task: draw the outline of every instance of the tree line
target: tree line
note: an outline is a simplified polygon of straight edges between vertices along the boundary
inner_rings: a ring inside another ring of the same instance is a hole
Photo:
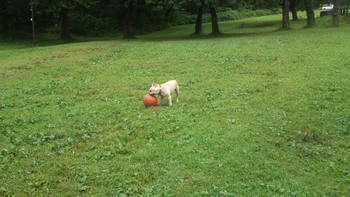
[[[292,13],[292,20],[298,20],[297,10],[305,10],[307,14],[307,25],[312,27],[315,23],[315,17],[314,8],[318,8],[322,3],[334,3],[333,16],[333,22],[336,26],[339,22],[339,7],[350,0],[335,0],[331,1],[323,0],[0,0],[0,30],[3,32],[24,31],[29,32],[36,30],[41,31],[49,29],[52,32],[59,33],[62,39],[69,39],[72,33],[98,32],[116,29],[122,33],[125,38],[132,38],[141,30],[155,30],[163,28],[165,24],[172,24],[181,19],[181,16],[188,15],[196,15],[194,30],[194,34],[200,35],[202,31],[203,14],[209,14],[212,26],[212,34],[216,35],[220,33],[217,13],[224,10],[230,9],[234,10],[243,8],[252,10],[278,8],[282,9],[282,28],[287,29],[290,27],[290,22],[289,13]]]
[[[331,14],[333,19],[333,25],[339,25],[339,17],[340,13],[339,11],[341,6],[348,6],[350,2],[349,0],[334,0],[330,1],[324,0],[301,0],[303,1],[297,0],[282,0],[281,7],[282,5],[282,28],[287,29],[288,29],[290,25],[289,16],[289,12],[292,12],[292,16],[293,20],[298,20],[297,13],[298,7],[303,7],[306,12],[307,20],[307,26],[311,27],[311,26],[315,25],[315,18],[314,7],[318,6],[321,4],[326,4],[324,3],[332,4],[335,6],[334,7]]]

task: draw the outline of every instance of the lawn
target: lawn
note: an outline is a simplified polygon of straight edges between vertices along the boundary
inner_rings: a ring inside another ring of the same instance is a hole
[[[0,42],[0,196],[308,196],[350,196],[350,25],[346,17],[340,27],[329,26],[330,18],[318,19],[318,26],[314,28],[304,28],[305,21],[293,22],[291,31],[280,31],[279,16],[267,16],[220,23],[224,35],[217,37],[204,35],[198,37],[190,36],[194,25],[180,26],[141,36],[133,40],[111,40],[68,43],[43,42],[32,48],[29,41]],[[142,103],[142,99],[153,81],[163,82],[176,78],[181,86],[180,102],[170,107],[165,103],[161,106],[145,108]],[[204,24],[205,34],[210,31],[210,24]]]

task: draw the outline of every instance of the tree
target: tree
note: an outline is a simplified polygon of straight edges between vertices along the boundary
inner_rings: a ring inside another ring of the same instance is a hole
[[[209,6],[211,17],[212,31],[212,35],[216,35],[220,34],[219,26],[218,24],[218,20],[217,16],[216,9],[214,2],[211,2],[210,1]]]
[[[297,9],[297,0],[290,0],[290,9],[292,13],[292,18],[294,21],[298,20]]]
[[[87,1],[81,0],[77,0],[73,1],[69,0],[54,0],[56,1],[56,5],[55,5],[59,15],[60,21],[61,30],[60,37],[62,39],[71,39],[71,22],[73,13],[85,9],[85,10],[90,7],[95,6],[98,2],[99,4],[99,0],[91,0]]]
[[[4,31],[7,31],[9,27],[9,23],[8,10],[8,0],[4,0],[0,2],[0,14],[1,22],[0,20],[1,26],[3,28],[0,28]]]
[[[193,12],[197,15],[195,25],[195,30],[194,34],[199,36],[202,32],[202,16],[205,11],[208,10],[211,16],[212,30],[212,35],[216,35],[220,34],[220,33],[217,14],[217,7],[224,7],[225,5],[229,5],[226,3],[231,1],[229,0],[223,0],[219,1],[215,0],[185,0],[180,4],[184,7],[185,7],[188,12],[193,13]]]
[[[70,8],[69,10],[69,5],[64,3],[68,3],[68,1],[67,1],[62,4],[62,5],[60,13],[61,25],[61,29],[60,38],[63,39],[71,39],[70,19],[69,14]]]
[[[171,24],[188,22],[191,17],[182,17],[186,11],[188,15],[196,15],[194,30],[194,34],[198,35],[202,33],[202,24],[203,14],[209,13],[210,15],[213,36],[220,33],[218,12],[225,11],[229,9],[249,9],[274,8],[279,6],[280,1],[283,1],[283,28],[289,28],[289,16],[288,12],[292,10],[293,20],[297,19],[296,11],[302,1],[294,0],[33,0],[35,13],[33,12],[38,32],[48,30],[58,33],[62,39],[70,39],[73,33],[85,34],[86,33],[93,33],[98,34],[103,28],[105,31],[116,30],[123,33],[124,38],[132,38],[138,33],[142,33],[161,29]],[[0,31],[18,31],[31,32],[31,17],[29,2],[32,0],[0,0]],[[308,24],[314,24],[314,14],[312,8],[312,0],[304,0],[308,11]],[[319,3],[327,0],[313,0]]]
[[[48,13],[48,17],[51,22],[51,24],[56,24],[57,21],[60,25],[60,38],[63,39],[70,39],[71,37],[71,25],[70,27],[71,19],[71,11],[74,11],[81,0],[72,1],[68,0],[38,0],[36,4],[38,9],[35,11],[39,12],[43,12],[45,10],[46,13]],[[36,17],[39,19],[42,17]]]
[[[39,16],[35,18],[37,19],[37,24],[41,23],[41,24],[45,23],[49,26],[53,26],[53,24],[59,24],[60,30],[60,39],[71,39],[72,28],[74,27],[73,22],[77,23],[78,18],[82,13],[87,14],[89,8],[95,7],[99,4],[101,4],[104,2],[100,0],[88,0],[90,1],[82,0],[36,0],[37,13]],[[43,17],[39,17],[41,15]]]
[[[31,27],[30,24],[30,7],[29,9],[30,4],[28,0],[1,0],[0,3],[0,28],[3,30],[1,31],[27,30]]]
[[[203,0],[202,0],[198,3],[200,4],[198,7],[196,20],[195,27],[195,33],[193,34],[197,35],[200,35],[202,32],[202,17],[204,8],[204,4]]]
[[[315,25],[315,17],[313,8],[314,4],[314,1],[312,0],[304,0],[304,4],[307,16],[307,26],[311,27],[311,26]]]
[[[36,40],[35,28],[35,24],[34,11],[33,0],[30,0],[30,8],[31,14],[32,30],[32,38],[34,44]]]
[[[182,1],[179,2],[171,0],[114,0],[114,7],[116,12],[119,13],[117,17],[119,25],[122,27],[123,38],[132,38],[136,35],[136,30],[139,30],[146,26],[144,24],[152,24],[156,26],[160,25],[160,24],[166,22],[167,18],[171,18],[170,16],[173,10],[175,9],[176,5],[181,3]]]
[[[334,0],[334,5],[332,13],[333,23],[333,25],[337,25],[335,26],[339,25],[339,4],[340,4],[339,0]]]
[[[122,12],[122,24],[123,34],[124,38],[133,38],[134,36],[134,26],[133,28],[135,17],[137,16],[135,16],[137,9],[137,0],[129,0],[125,2],[123,11]]]
[[[282,7],[282,28],[285,29],[289,29],[290,25],[289,17],[289,13],[290,1],[288,0],[283,0]]]

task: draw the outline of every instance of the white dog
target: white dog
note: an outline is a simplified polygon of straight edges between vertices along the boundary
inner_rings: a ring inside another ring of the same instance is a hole
[[[179,98],[179,86],[176,80],[172,80],[162,84],[154,83],[152,83],[152,85],[150,89],[149,90],[149,94],[152,95],[159,95],[160,97],[160,99],[158,99],[158,105],[160,104],[163,98],[163,97],[167,96],[169,101],[169,105],[172,106],[172,99],[171,95],[175,90],[177,97],[177,102],[179,101],[178,96]]]

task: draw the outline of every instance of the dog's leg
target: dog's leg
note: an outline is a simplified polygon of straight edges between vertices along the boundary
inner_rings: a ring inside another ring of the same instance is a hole
[[[169,105],[172,106],[172,99],[171,94],[168,95]]]
[[[163,96],[159,96],[159,98],[157,102],[157,105],[160,105],[163,98]]]
[[[177,98],[176,96],[176,101],[178,104],[179,100],[179,86],[177,85],[175,90]]]

